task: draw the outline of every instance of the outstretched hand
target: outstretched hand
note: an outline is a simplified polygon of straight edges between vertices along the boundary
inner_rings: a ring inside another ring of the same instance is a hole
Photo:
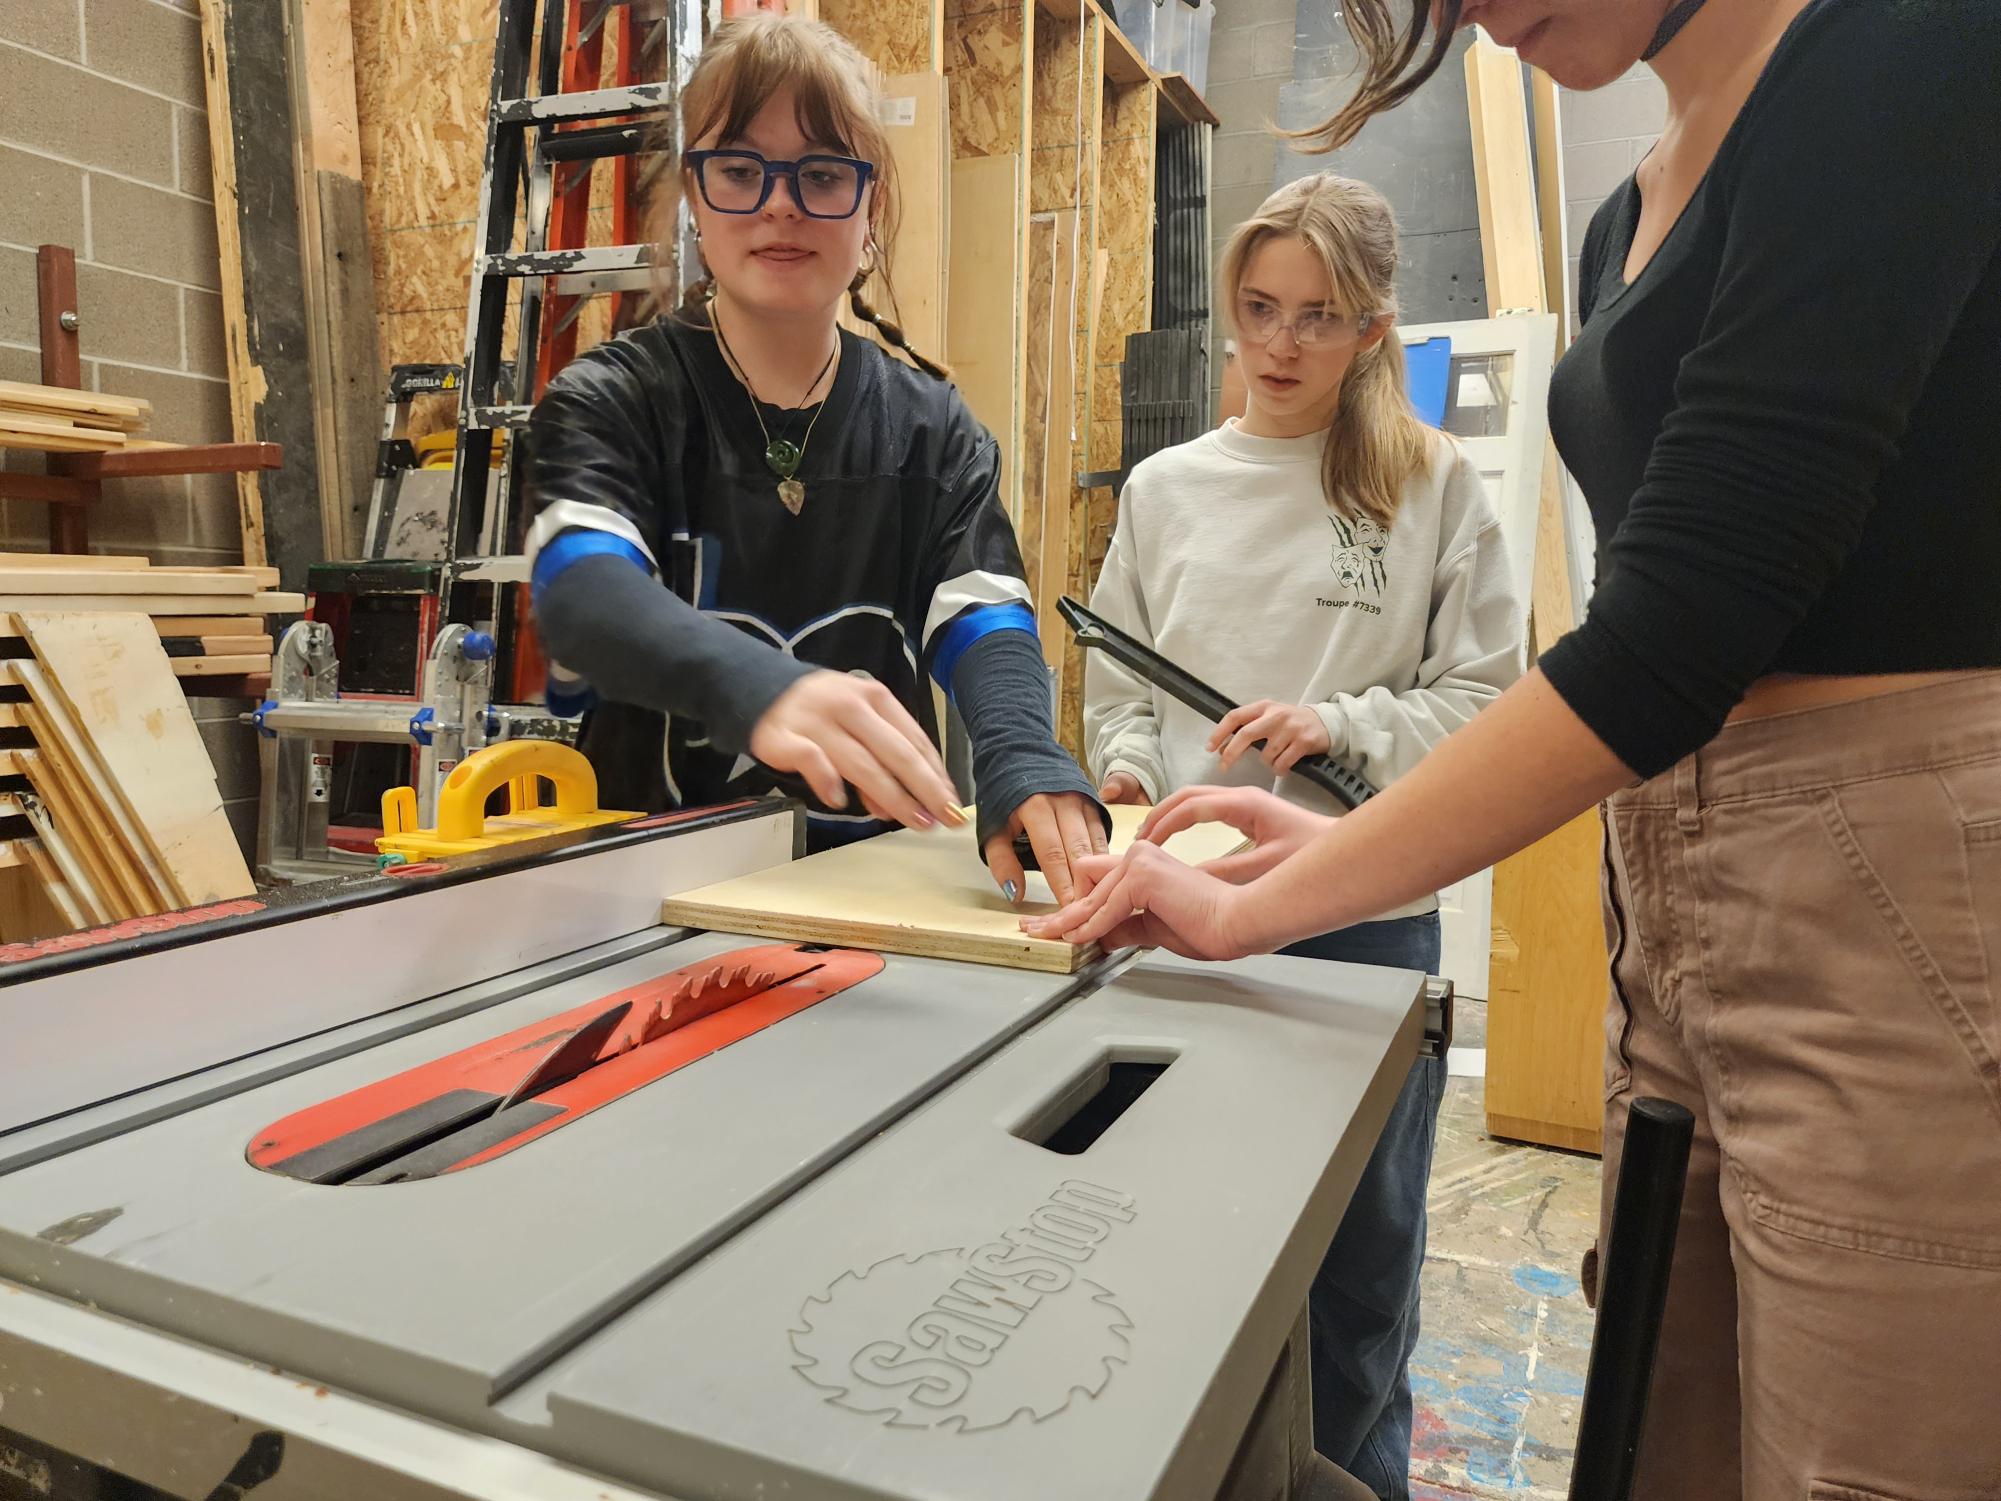
[[[1016,836],[1026,833],[1040,868],[1060,905],[1072,902],[1082,891],[1074,872],[1079,862],[1105,853],[1108,848],[1103,820],[1097,807],[1081,793],[1057,793],[1032,795],[1016,809],[1005,829],[989,838],[984,848],[989,872],[1011,903],[1019,904],[1026,892],[1026,876],[1012,844]]]
[[[1202,871],[1238,885],[1251,881],[1277,866],[1333,824],[1334,820],[1298,806],[1259,788],[1199,786],[1177,790],[1152,810],[1141,826],[1137,839],[1157,846],[1183,830],[1208,822],[1224,823],[1249,838],[1252,847],[1203,863]]]
[[[823,805],[836,810],[848,804],[847,785],[853,785],[870,815],[916,828],[964,823],[957,797],[934,744],[889,689],[871,678],[819,669],[797,680],[769,706],[753,728],[749,753],[767,767],[800,775]]]
[[[1046,916],[1023,920],[1022,927],[1032,937],[1111,947],[1139,946],[1163,948],[1193,959],[1227,959],[1254,952],[1238,934],[1243,892],[1213,875],[1187,866],[1154,843],[1135,842],[1121,857],[1103,857],[1084,862],[1086,878],[1096,877],[1087,894]]]

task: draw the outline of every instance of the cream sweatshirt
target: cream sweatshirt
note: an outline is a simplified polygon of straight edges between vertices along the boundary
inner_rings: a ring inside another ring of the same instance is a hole
[[[1451,440],[1439,435],[1429,471],[1410,480],[1391,528],[1339,516],[1323,496],[1320,473],[1325,434],[1274,440],[1247,435],[1234,423],[1149,458],[1132,471],[1091,607],[1239,704],[1264,699],[1310,706],[1327,728],[1330,752],[1380,788],[1411,769],[1426,752],[1500,694],[1524,669],[1523,611],[1514,593],[1505,542],[1479,473]],[[1214,724],[1094,651],[1086,656],[1085,725],[1087,756],[1095,777],[1128,771],[1155,802],[1182,785],[1258,785],[1317,812],[1339,812],[1331,796],[1292,775],[1276,775],[1256,752],[1226,771],[1205,746]],[[1434,910],[1429,899],[1381,917]]]

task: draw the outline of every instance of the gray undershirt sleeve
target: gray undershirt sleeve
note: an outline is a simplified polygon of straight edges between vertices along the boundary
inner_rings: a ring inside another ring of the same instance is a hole
[[[1026,630],[1004,630],[988,633],[968,647],[952,672],[953,698],[971,740],[979,817],[978,838],[983,851],[986,840],[1004,829],[1018,805],[1035,795],[1076,792],[1091,800],[1109,832],[1110,818],[1097,803],[1095,787],[1081,768],[1055,741],[1049,680],[1040,642]]]
[[[540,591],[535,604],[536,624],[554,659],[583,678],[605,699],[701,721],[715,746],[746,754],[754,725],[783,691],[814,669],[691,607],[633,561],[608,554],[581,558]]]

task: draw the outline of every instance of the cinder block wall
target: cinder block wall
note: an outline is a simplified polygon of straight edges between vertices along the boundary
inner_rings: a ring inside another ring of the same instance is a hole
[[[146,398],[154,405],[152,436],[181,442],[226,441],[230,420],[197,0],[20,0],[0,5],[0,231],[0,379],[40,380],[34,249],[41,243],[67,244],[77,254],[84,384],[92,389]],[[233,476],[123,480],[107,485],[88,522],[95,551],[143,552],[166,564],[238,563],[241,549]],[[192,698],[240,838],[253,829],[258,781],[254,734],[233,721],[239,702]],[[46,506],[23,502],[0,502],[0,549],[37,550],[47,547]],[[38,456],[4,453],[0,465],[37,470]]]

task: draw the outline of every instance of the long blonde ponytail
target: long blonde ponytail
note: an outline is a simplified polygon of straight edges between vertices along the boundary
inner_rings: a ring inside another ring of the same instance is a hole
[[[1398,237],[1394,214],[1384,195],[1369,185],[1330,172],[1304,177],[1277,190],[1231,236],[1222,254],[1219,277],[1223,306],[1234,310],[1250,256],[1269,237],[1293,236],[1313,249],[1325,264],[1335,305],[1344,313],[1394,319]],[[1392,327],[1374,346],[1360,350],[1344,378],[1323,461],[1323,485],[1329,505],[1351,520],[1367,516],[1388,527],[1411,477],[1428,469],[1435,440],[1409,403],[1403,345]]]

